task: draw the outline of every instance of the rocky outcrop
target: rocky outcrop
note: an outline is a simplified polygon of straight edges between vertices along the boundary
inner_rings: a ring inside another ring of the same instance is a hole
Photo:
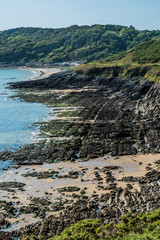
[[[87,218],[94,219],[100,219],[102,223],[107,224],[113,222],[118,223],[122,215],[126,214],[127,212],[131,212],[135,213],[144,212],[160,207],[160,198],[159,193],[160,187],[158,183],[159,178],[159,171],[153,170],[149,171],[144,177],[134,178],[131,176],[127,178],[121,179],[127,183],[125,188],[118,187],[117,183],[113,183],[113,178],[112,173],[105,168],[102,168],[99,172],[100,174],[105,171],[106,175],[107,183],[109,183],[109,187],[106,188],[111,191],[107,193],[103,193],[99,196],[98,194],[93,194],[90,198],[86,194],[84,190],[76,194],[76,200],[70,205],[64,207],[62,202],[57,203],[52,207],[56,213],[57,210],[62,210],[59,216],[57,216],[54,214],[46,218],[44,218],[42,222],[38,222],[37,224],[28,226],[20,231],[25,235],[29,235],[33,232],[38,235],[46,236],[51,234],[56,235],[60,234],[62,230],[79,221]],[[139,183],[139,190],[133,188],[135,182]],[[67,189],[63,188],[63,191],[69,192],[73,189],[78,190],[70,187],[70,189],[66,188]],[[108,179],[108,173],[111,176]]]
[[[35,144],[26,145],[14,152],[4,151],[0,153],[0,160],[10,159],[19,164],[41,164],[44,162],[52,162],[60,160],[74,160],[78,158],[84,159],[98,157],[108,153],[115,155],[122,155],[142,153],[156,153],[160,151],[160,143],[159,139],[160,125],[160,84],[148,82],[146,79],[134,78],[122,79],[124,78],[106,78],[95,74],[89,75],[79,75],[69,71],[55,74],[46,79],[34,81],[23,82],[11,84],[11,87],[21,89],[19,96],[27,101],[45,103],[55,107],[68,104],[68,106],[77,106],[81,108],[77,119],[56,119],[46,123],[42,123],[41,131],[50,133],[48,139]],[[45,218],[45,213],[47,210],[47,205],[52,203],[45,202],[46,205],[42,208],[39,200],[26,207],[20,209],[21,213],[30,212],[35,212],[37,216],[44,218],[42,222],[28,226],[20,232],[12,232],[12,236],[17,236],[21,234],[28,235],[33,233],[45,236],[48,234],[59,234],[63,229],[80,220],[87,218],[97,218],[106,223],[111,221],[118,222],[121,216],[129,211],[134,212],[146,211],[160,207],[159,186],[158,182],[160,179],[159,168],[154,169],[147,167],[148,172],[142,177],[135,177],[131,176],[123,177],[120,181],[125,183],[125,188],[118,187],[118,183],[112,173],[113,168],[119,170],[119,166],[114,166],[105,167],[101,170],[95,168],[94,179],[99,182],[98,187],[110,192],[98,196],[96,192],[90,196],[86,196],[85,189],[81,191],[77,186],[58,188],[59,194],[72,194],[72,204],[65,206],[62,201],[51,204],[53,212],[62,211],[59,217],[56,214]],[[44,172],[39,174],[35,172],[26,174],[26,177],[30,176],[40,178],[78,178],[78,172],[70,172],[61,176],[58,172],[52,171],[50,172]],[[21,183],[14,184],[10,182],[5,185],[2,182],[0,189],[7,188],[12,192],[14,187],[23,190],[24,185]],[[6,239],[10,236],[9,233],[0,232],[0,238]],[[105,185],[99,184],[103,179],[101,173],[105,174]],[[139,186],[139,190],[133,190],[136,182]],[[56,140],[60,136],[61,140]],[[11,210],[15,209],[11,206]]]
[[[10,158],[20,163],[41,163],[45,161],[51,162],[56,159],[61,160],[72,160],[76,158],[97,157],[109,153],[113,155],[123,155],[154,152],[155,153],[160,151],[159,130],[160,132],[160,111],[159,106],[160,84],[148,82],[148,80],[143,78],[130,78],[126,79],[120,78],[108,78],[101,76],[96,73],[87,75],[77,74],[70,71],[53,74],[48,78],[35,81],[20,82],[11,84],[11,88],[16,88],[24,90],[18,95],[28,101],[48,103],[52,106],[60,104],[71,104],[82,108],[79,114],[80,120],[71,121],[66,119],[58,121],[59,120],[52,121],[43,126],[42,130],[47,128],[49,132],[57,128],[57,136],[55,133],[52,137],[72,137],[72,140],[56,143],[53,141],[46,142],[36,145],[29,145],[10,155]],[[0,154],[0,158],[4,159],[8,158],[8,152],[4,152]],[[69,89],[69,94],[60,95]],[[59,95],[51,90],[61,91]],[[34,97],[34,91],[39,92]],[[27,95],[21,93],[28,91]],[[58,135],[64,130],[63,135]],[[30,94],[30,89],[34,90]]]

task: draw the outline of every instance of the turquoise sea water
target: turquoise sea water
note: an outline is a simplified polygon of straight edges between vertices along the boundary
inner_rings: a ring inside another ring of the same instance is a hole
[[[34,142],[37,136],[38,132],[38,127],[32,125],[36,122],[42,121],[48,116],[50,109],[45,106],[41,104],[35,103],[28,103],[21,100],[10,97],[17,93],[16,91],[7,89],[7,83],[11,82],[15,82],[24,80],[28,80],[30,78],[35,77],[38,72],[27,71],[27,70],[6,69],[4,70],[0,70],[0,151],[7,149],[12,149],[17,148],[24,144]]]

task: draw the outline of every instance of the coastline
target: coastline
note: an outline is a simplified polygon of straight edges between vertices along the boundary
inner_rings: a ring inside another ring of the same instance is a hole
[[[95,108],[93,99],[98,102],[101,98],[102,92],[96,85],[86,85],[86,79],[91,82],[90,78],[77,78],[72,74],[70,75],[65,74],[50,77],[45,79],[43,74],[41,81],[31,81],[15,84],[20,91],[19,97],[28,102],[41,102],[53,106],[57,116],[55,120],[47,123],[42,123],[41,131],[49,138],[42,143],[29,146],[9,156],[18,164],[13,170],[12,175],[1,186],[2,195],[6,202],[11,201],[15,209],[20,215],[15,215],[14,221],[15,225],[11,225],[11,229],[20,228],[24,223],[19,222],[19,226],[16,225],[16,219],[23,217],[34,223],[33,229],[39,233],[39,228],[43,235],[49,233],[59,234],[65,227],[70,226],[75,220],[81,220],[87,218],[97,218],[106,223],[112,220],[118,222],[121,216],[129,211],[135,212],[151,210],[158,206],[158,194],[160,187],[158,183],[159,179],[159,163],[160,155],[151,153],[150,155],[144,154],[150,152],[149,144],[146,139],[145,145],[141,142],[137,130],[141,119],[135,117],[135,125],[130,124],[133,120],[132,115],[134,111],[128,113],[127,119],[125,113],[127,107],[123,94],[115,98],[115,93],[119,92],[119,82],[113,81],[112,89],[113,88],[112,105],[117,110],[118,105],[116,101],[123,103],[125,107],[123,113],[121,107],[119,110],[120,116],[126,125],[119,125],[119,121],[115,112],[116,133],[112,127],[114,114],[112,112],[110,123],[108,120],[108,113],[111,108],[111,101],[105,111],[106,101],[106,97],[97,109],[96,113],[88,111],[88,104]],[[135,156],[136,148],[133,144],[132,133],[135,130],[135,139],[142,149],[143,154]],[[110,157],[106,152],[107,146],[112,147],[112,154],[117,157]],[[130,96],[129,105],[134,109],[133,100],[137,99]],[[130,89],[127,85],[122,86],[126,89],[125,96],[127,91],[133,88],[133,80]],[[24,232],[30,229],[27,222]],[[107,145],[107,136],[112,140]],[[142,93],[140,100],[143,102],[144,95]],[[114,131],[112,135],[107,135],[110,131]],[[127,141],[125,136],[126,130],[128,134]],[[103,88],[106,94],[108,93],[106,88]],[[106,140],[106,144],[104,149],[104,139]],[[125,156],[118,156],[117,152]],[[93,133],[96,141],[96,145],[93,137]],[[30,91],[32,87],[35,91]],[[142,88],[138,88],[137,93]],[[8,200],[6,194],[10,197]],[[119,138],[115,136],[119,134]],[[18,204],[22,201],[22,205]]]
[[[61,71],[63,71],[59,68],[45,68],[29,67],[24,66],[22,67],[18,67],[16,68],[22,70],[35,71],[39,73],[39,75],[28,80],[37,80],[50,77],[52,74],[57,73]]]
[[[91,206],[85,211],[88,218],[94,213],[95,217],[100,219],[106,223],[112,220],[118,222],[121,216],[115,216],[111,214],[106,217],[99,216],[98,213],[104,214],[104,209],[107,208],[107,211],[115,212],[115,202],[122,212],[126,209],[132,211],[140,209],[143,211],[154,209],[158,202],[153,201],[153,196],[144,194],[151,188],[153,194],[154,188],[151,181],[157,181],[158,175],[154,174],[158,171],[158,162],[160,158],[160,154],[151,154],[147,155],[127,156],[112,157],[107,156],[86,161],[80,160],[73,162],[65,162],[35,165],[14,166],[10,174],[6,180],[0,184],[0,191],[1,193],[0,202],[8,204],[8,201],[13,202],[16,213],[7,221],[10,225],[4,232],[11,232],[17,230],[26,232],[29,227],[38,224],[43,230],[43,221],[50,221],[51,217],[57,223],[59,219],[64,220],[68,225],[74,222],[74,217],[71,219],[68,210],[72,209],[73,217],[76,212],[74,207],[78,208],[81,213],[83,219],[83,211],[77,205],[81,204],[85,209],[87,204]],[[57,234],[56,224],[53,223],[52,231]],[[136,199],[134,206],[131,199]],[[92,209],[93,202],[95,205],[95,209]],[[156,199],[158,193],[154,192]],[[147,199],[147,205],[145,205],[145,199]],[[144,203],[141,201],[142,195]],[[77,219],[81,220],[80,215]],[[115,198],[118,193],[118,199]],[[155,185],[155,190],[158,188]],[[63,230],[63,227],[58,229]],[[151,180],[150,185],[148,182]]]
[[[15,77],[11,79],[11,75],[6,81],[4,75],[4,84],[2,79],[1,83],[4,85],[4,90],[1,86],[2,100],[1,110],[2,114],[2,119],[1,123],[3,123],[3,114],[5,118],[5,115],[3,111],[3,106],[5,106],[5,102],[7,105],[7,100],[8,98],[8,103],[12,106],[12,102],[13,102],[13,107],[12,107],[11,107],[11,111],[17,110],[19,112],[17,113],[23,112],[23,109],[26,109],[26,111],[30,112],[30,108],[31,110],[33,105],[35,107],[33,107],[35,114],[33,118],[33,123],[32,121],[28,121],[28,126],[26,125],[27,126],[24,125],[25,130],[26,128],[26,133],[27,135],[27,131],[29,137],[25,136],[26,137],[22,139],[22,145],[26,143],[24,142],[23,144],[23,139],[31,139],[31,142],[35,141],[39,141],[38,132],[36,125],[39,122],[50,119],[50,111],[53,109],[49,109],[47,106],[44,106],[44,108],[48,109],[50,110],[44,110],[43,112],[43,106],[45,104],[41,104],[42,109],[37,103],[37,106],[33,104],[29,108],[28,106],[30,103],[27,106],[27,102],[24,101],[24,107],[22,110],[21,107],[23,104],[17,104],[17,108],[14,109],[15,105],[14,104],[14,100],[12,101],[12,97],[14,98],[15,94],[13,93],[8,89],[5,90],[6,87],[5,84],[10,84],[10,81],[17,81],[17,82],[23,78],[23,74],[25,77],[27,73],[28,78],[26,76],[25,81],[36,80],[41,78],[47,77],[60,70],[58,69],[38,68],[25,68],[27,67],[20,68],[9,67],[5,68],[2,68],[2,70],[11,70],[13,69],[13,74],[12,76],[14,76],[14,72],[15,73]],[[20,72],[21,77],[16,79],[16,71],[14,71],[15,70],[23,70],[28,71],[30,72],[26,73]],[[15,141],[15,148],[13,146],[14,151],[16,149],[17,150],[19,148],[17,143],[17,146]],[[7,134],[6,138],[8,141],[12,142],[12,138],[11,140],[8,135]],[[28,127],[29,128],[32,128],[32,124],[33,126],[35,125],[34,129],[29,131]],[[20,136],[21,138],[21,130],[16,136],[16,137]],[[6,147],[6,149],[2,148],[1,151],[7,150],[10,149]],[[41,114],[43,117],[43,113],[44,113],[44,118],[41,119],[40,116]],[[19,139],[15,138],[18,143],[20,143]],[[10,113],[10,109],[8,107],[8,113]],[[10,127],[12,125],[12,124],[13,123],[8,121],[10,123]],[[40,112],[38,112],[38,108],[39,109],[41,108]],[[32,73],[35,73],[33,77],[29,78],[34,74]],[[48,115],[46,115],[47,111],[48,111]],[[13,130],[14,128],[14,122],[13,124]],[[35,134],[37,135],[37,140],[35,135]],[[1,75],[3,76],[3,71]],[[9,118],[12,119],[12,116]],[[16,116],[16,112],[14,115]],[[3,145],[2,141],[1,144]],[[12,149],[12,148],[13,147],[9,148]],[[11,101],[10,99],[11,96]],[[5,107],[4,110],[5,112]]]
[[[9,65],[11,66],[6,66],[4,67],[0,66],[0,69],[4,70],[7,69],[17,69],[22,70],[35,71],[40,74],[35,77],[28,79],[29,80],[36,80],[50,77],[52,74],[57,73],[63,71],[64,71],[63,67],[51,67],[53,68],[49,67],[33,67],[21,66]]]

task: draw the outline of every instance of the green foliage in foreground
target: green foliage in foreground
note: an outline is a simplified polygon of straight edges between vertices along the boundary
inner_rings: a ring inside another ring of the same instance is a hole
[[[133,26],[128,27],[117,25],[103,25],[83,26],[79,26],[75,25],[67,28],[55,29],[29,28],[22,28],[12,29],[0,32],[0,62],[15,63],[36,62],[53,63],[57,62],[86,60],[90,61],[94,60],[108,57],[120,52],[122,52],[132,48],[140,43],[154,39],[160,37],[160,31],[150,31],[146,30],[142,31],[136,30]]]
[[[59,237],[55,238],[50,238],[47,240],[105,240],[109,239],[112,240],[149,240],[156,239],[154,240],[160,239],[160,209],[152,212],[136,214],[128,213],[124,216],[123,215],[119,225],[113,224],[109,224],[105,225],[101,224],[99,220],[95,219],[95,220],[88,219],[80,221],[77,223],[72,225],[64,230]],[[27,237],[22,240],[43,240],[43,237],[36,237]]]
[[[64,230],[61,234],[56,240],[77,240],[82,239],[94,240],[99,239],[99,238],[96,232],[97,228],[99,228],[101,224],[100,225],[100,221],[96,219],[97,220],[86,219],[88,220],[84,220],[80,221],[79,222]]]
[[[22,239],[25,240],[44,240],[44,238],[42,237],[37,237],[35,235],[29,236],[31,237],[28,236]]]

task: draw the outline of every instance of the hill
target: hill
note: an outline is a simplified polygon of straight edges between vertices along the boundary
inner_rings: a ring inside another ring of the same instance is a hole
[[[160,38],[158,38],[158,39],[142,43],[128,51],[120,53],[108,58],[96,61],[91,62],[87,64],[83,64],[78,66],[75,70],[78,73],[98,75],[102,75],[108,77],[117,77],[130,78],[137,77],[146,78],[150,81],[152,81],[156,82],[160,81]]]
[[[160,31],[150,31],[146,30],[142,31],[136,30],[133,26],[128,27],[116,25],[103,25],[83,26],[79,26],[75,25],[67,28],[55,29],[29,28],[20,28],[3,31],[0,32],[0,62],[11,63],[17,63],[36,62],[51,63],[69,61],[90,61],[108,57],[113,55],[127,50],[132,48],[138,44],[142,42],[151,40],[160,37]]]
[[[160,188],[159,182],[160,178],[159,159],[158,154],[156,162],[152,154],[147,160],[147,153],[160,153],[160,143],[159,139],[160,125],[160,83],[149,82],[146,78],[152,81],[158,81],[159,67],[159,39],[136,46],[131,50],[106,59],[96,61],[78,66],[74,71],[81,74],[76,74],[71,70],[59,72],[44,79],[11,83],[10,88],[17,89],[15,97],[25,101],[45,104],[53,109],[52,114],[56,117],[46,122],[41,122],[40,135],[44,140],[37,143],[26,145],[12,152],[6,151],[0,153],[0,159],[4,161],[9,159],[17,165],[40,165],[44,163],[56,163],[58,171],[49,167],[47,171],[35,170],[27,171],[24,177],[35,177],[42,181],[58,181],[64,180],[71,185],[63,188],[45,189],[44,195],[33,197],[27,195],[27,199],[31,199],[28,205],[16,205],[14,197],[8,211],[8,202],[3,202],[2,207],[7,210],[4,216],[5,229],[12,212],[16,213],[19,219],[19,215],[33,213],[35,217],[43,220],[22,229],[18,232],[0,232],[0,239],[6,239],[10,237],[28,236],[26,239],[46,239],[56,235],[60,235],[57,239],[141,239],[159,239],[160,210],[147,213],[139,213],[160,208],[159,196]],[[66,162],[68,171],[63,172],[66,166],[58,167],[58,161],[70,161],[80,165],[79,169],[71,169],[68,162]],[[134,155],[138,154],[140,158],[136,159],[128,156],[120,162],[120,155]],[[112,166],[107,164],[109,154],[115,156],[110,162]],[[55,202],[51,200],[54,194],[60,194]],[[32,232],[43,237],[28,237]],[[11,183],[7,181],[3,188],[7,188]],[[93,194],[89,191],[92,184],[96,188],[92,190]],[[96,166],[92,161],[100,159]],[[87,166],[81,165],[80,161],[86,162]],[[71,178],[75,181],[74,186],[70,182]],[[18,181],[21,177],[15,173]],[[104,161],[105,165],[101,165],[100,161]],[[11,199],[14,191],[10,191]],[[121,224],[118,224],[121,216],[122,216]],[[90,163],[86,160],[92,159]],[[92,172],[90,166],[94,167]],[[19,182],[14,183],[18,186]],[[140,154],[144,154],[143,158]]]

